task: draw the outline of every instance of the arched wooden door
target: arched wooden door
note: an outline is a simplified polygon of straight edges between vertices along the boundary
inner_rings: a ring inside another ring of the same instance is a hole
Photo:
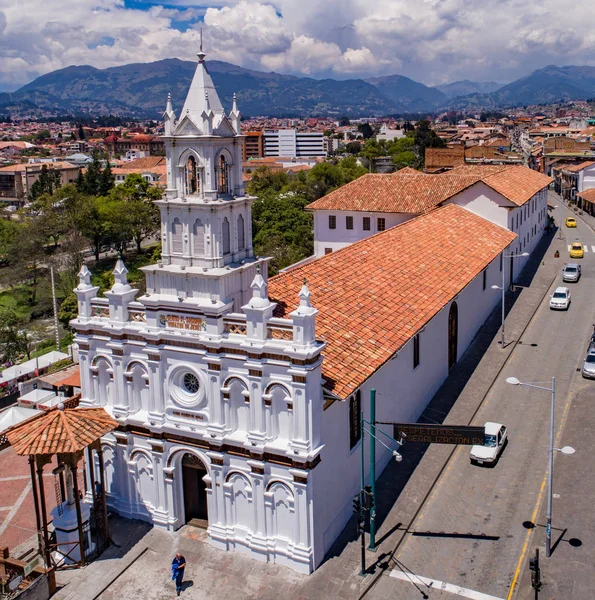
[[[448,362],[449,370],[457,361],[458,328],[458,307],[456,302],[452,302],[449,313],[448,324]]]
[[[206,485],[203,479],[207,473],[206,469],[200,460],[194,454],[186,453],[182,459],[182,472],[184,503],[185,517],[185,522],[198,526],[206,527],[208,524]]]

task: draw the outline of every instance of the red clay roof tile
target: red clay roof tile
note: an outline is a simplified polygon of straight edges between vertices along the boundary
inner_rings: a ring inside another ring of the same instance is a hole
[[[305,277],[312,294],[313,305],[321,311],[317,319],[317,337],[328,341],[323,364],[323,375],[332,391],[344,399],[354,391],[459,293],[516,238],[515,234],[484,219],[457,205],[448,205],[272,278],[269,282],[269,297],[278,304],[274,316],[285,317],[295,308],[298,292]]]

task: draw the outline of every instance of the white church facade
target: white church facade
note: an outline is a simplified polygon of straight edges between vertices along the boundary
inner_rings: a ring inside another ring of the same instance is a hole
[[[79,316],[73,321],[79,352],[83,406],[102,406],[119,422],[119,428],[102,439],[109,507],[125,517],[140,518],[172,531],[188,523],[206,527],[210,542],[221,549],[247,552],[259,559],[279,563],[309,574],[318,566],[351,516],[352,498],[359,491],[360,409],[367,419],[367,397],[372,386],[378,391],[377,418],[403,422],[417,419],[501,297],[490,285],[499,283],[508,264],[501,257],[512,249],[518,235],[458,205],[445,206],[268,280],[267,259],[253,256],[251,228],[251,199],[242,185],[240,116],[235,100],[230,115],[225,113],[200,52],[198,66],[181,114],[177,117],[168,98],[165,121],[168,188],[160,201],[162,260],[146,268],[146,293],[141,296],[129,285],[123,261],[116,263],[113,288],[100,298],[86,266],[81,270],[78,288]],[[378,474],[392,455],[377,445]]]

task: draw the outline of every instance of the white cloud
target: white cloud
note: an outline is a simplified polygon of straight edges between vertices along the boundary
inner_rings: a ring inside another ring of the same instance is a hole
[[[38,75],[73,64],[88,64],[101,67],[172,57],[194,60],[201,26],[204,30],[205,48],[209,56],[251,68],[317,76],[354,77],[397,72],[430,84],[465,78],[507,81],[549,64],[595,64],[595,35],[592,30],[592,0],[576,0],[570,9],[558,0],[541,0],[540,4],[517,0],[400,0],[261,0],[138,0],[133,4],[117,0],[0,0],[0,86],[18,87]]]

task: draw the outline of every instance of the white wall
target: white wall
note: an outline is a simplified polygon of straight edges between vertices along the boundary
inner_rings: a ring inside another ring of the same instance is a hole
[[[420,364],[413,369],[413,344],[412,340],[360,387],[364,418],[368,420],[370,389],[377,389],[376,410],[378,420],[397,422],[415,422],[448,376],[448,319],[451,302],[428,323],[420,334]],[[314,533],[326,552],[352,516],[352,500],[360,488],[361,440],[353,449],[349,449],[349,401],[335,401],[323,414],[322,429],[324,446],[321,464],[312,472],[313,482],[315,524]],[[460,358],[488,316],[501,300],[501,291],[491,289],[491,285],[501,283],[500,261],[498,256],[487,268],[486,289],[483,291],[483,274],[479,274],[456,298],[458,309],[458,341],[457,354]],[[377,442],[377,478],[393,455]],[[366,483],[369,484],[369,435],[364,440]],[[384,426],[384,431],[392,436],[392,427]]]
[[[488,186],[480,182],[448,200],[445,204],[454,203],[496,224],[515,232],[519,237],[511,247],[510,252],[519,255],[525,252],[530,254],[534,249],[543,234],[546,223],[547,207],[547,189],[541,190],[522,206],[518,206],[508,200]],[[528,256],[512,260],[514,264],[513,278],[517,277],[528,260]]]
[[[385,230],[417,216],[413,214],[364,212],[356,211],[338,211],[316,210],[314,214],[314,237],[315,243],[314,252],[316,257],[323,256],[327,247],[334,251],[378,233],[377,218],[385,218]],[[370,231],[363,231],[363,217],[370,217]],[[329,215],[334,215],[336,219],[336,230],[329,229]],[[353,230],[347,230],[346,225],[346,216],[351,216],[353,220]]]
[[[595,165],[586,168],[579,172],[578,191],[579,193],[587,189],[595,188]]]
[[[471,212],[500,226],[507,227],[507,219],[508,209],[516,206],[484,183],[480,182],[464,190],[447,201],[445,204],[456,204],[465,208]]]

